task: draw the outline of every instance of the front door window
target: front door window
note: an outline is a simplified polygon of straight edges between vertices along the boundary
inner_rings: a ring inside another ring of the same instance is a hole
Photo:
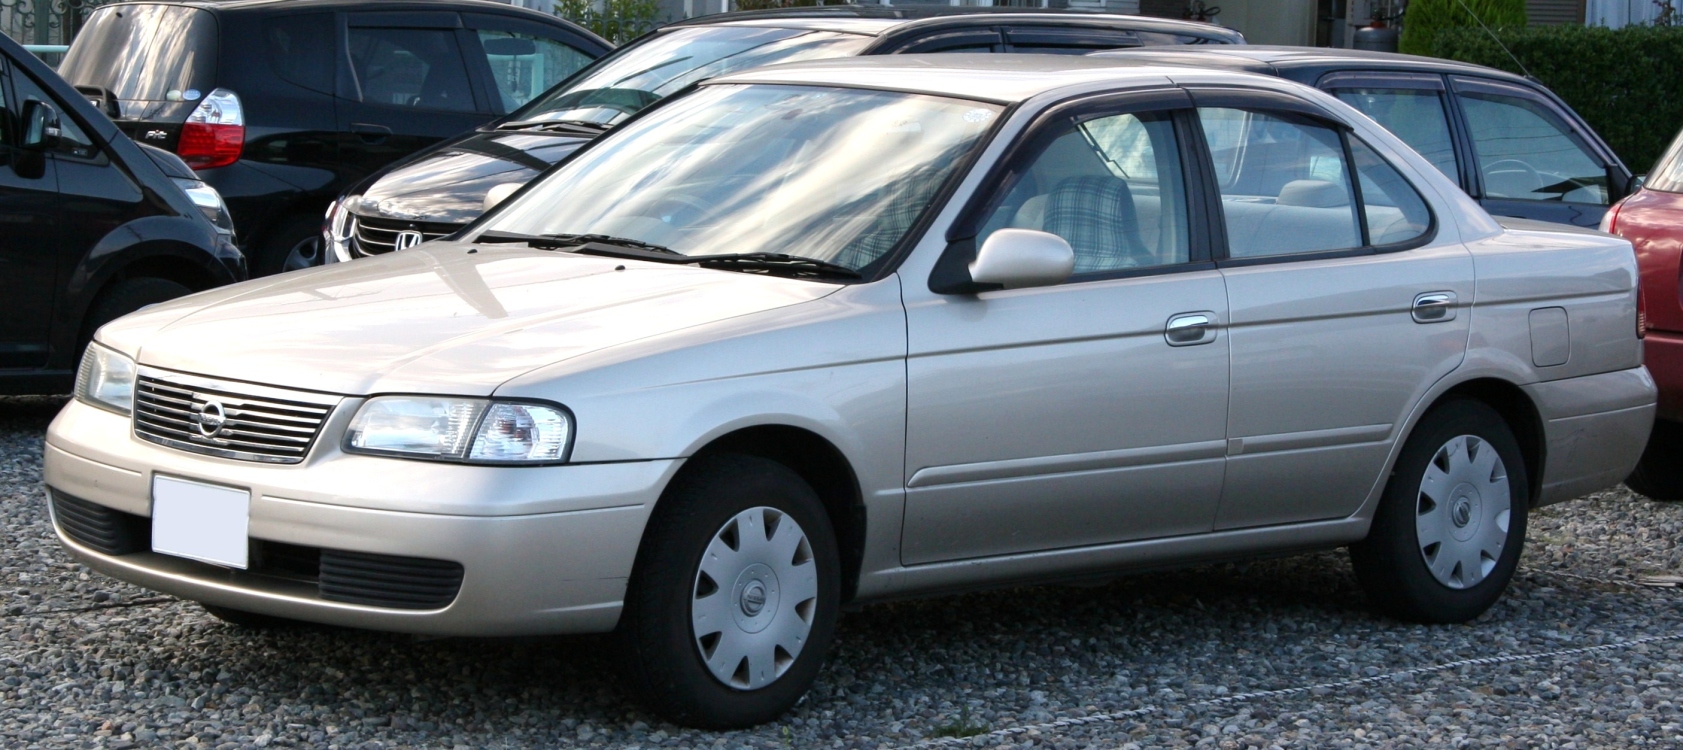
[[[1609,202],[1607,169],[1543,103],[1527,98],[1476,91],[1462,91],[1460,96],[1476,154],[1485,197],[1512,200],[1566,202],[1606,206]]]

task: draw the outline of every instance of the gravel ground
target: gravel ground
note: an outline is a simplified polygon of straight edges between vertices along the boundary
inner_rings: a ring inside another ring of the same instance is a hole
[[[666,724],[630,705],[617,690],[601,638],[440,640],[322,628],[251,632],[224,625],[194,606],[91,574],[62,554],[47,524],[40,486],[41,432],[62,400],[0,398],[0,747],[503,747],[876,748],[949,743],[976,747],[1682,747],[1683,590],[1635,585],[1641,576],[1683,574],[1683,506],[1653,503],[1621,488],[1544,510],[1534,517],[1520,574],[1502,603],[1472,624],[1428,627],[1396,623],[1368,611],[1342,552],[1131,577],[1101,586],[1024,588],[867,608],[844,616],[830,663],[807,700],[780,722],[744,732],[702,733]]]

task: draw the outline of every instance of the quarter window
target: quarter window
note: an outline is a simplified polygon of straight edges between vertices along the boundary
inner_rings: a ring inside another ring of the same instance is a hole
[[[1606,205],[1610,202],[1606,169],[1600,160],[1592,156],[1557,117],[1542,103],[1519,97],[1477,92],[1460,92],[1487,198],[1564,202]]]
[[[1350,149],[1358,174],[1364,216],[1371,245],[1382,246],[1404,243],[1417,239],[1430,229],[1431,218],[1426,203],[1416,190],[1387,162],[1373,149],[1358,139],[1350,138]]]
[[[92,160],[101,158],[101,153],[87,134],[72,118],[69,112],[46,93],[44,89],[22,71],[17,69],[13,75],[15,99],[21,112],[23,103],[31,100],[43,102],[51,106],[59,113],[60,135],[58,146],[53,150],[54,155]]]
[[[1442,97],[1438,91],[1421,89],[1342,88],[1335,91],[1338,98],[1354,107],[1377,122],[1412,147],[1452,180],[1459,181],[1453,142]]]
[[[1182,169],[1172,121],[1165,113],[1115,115],[1084,120],[1051,137],[993,209],[978,238],[978,246],[992,232],[1006,228],[1034,229],[1058,235],[1070,243],[1076,254],[1075,274],[1095,274],[1184,263],[1189,260],[1188,223]]]
[[[349,34],[351,58],[364,103],[410,108],[468,112],[475,109],[467,72],[453,30],[367,28],[352,27]]]
[[[591,62],[591,58],[573,47],[551,39],[521,33],[493,30],[478,30],[477,34],[497,88],[501,103],[501,112],[508,112],[520,107]]]
[[[1340,134],[1325,126],[1269,114],[1226,108],[1199,108],[1198,113],[1216,166],[1230,257],[1244,258],[1358,248],[1364,244]]]

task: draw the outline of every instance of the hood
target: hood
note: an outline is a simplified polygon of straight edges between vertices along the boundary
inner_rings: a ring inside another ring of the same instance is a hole
[[[402,392],[484,396],[518,374],[600,349],[726,319],[818,299],[839,288],[830,284],[684,266],[523,249],[487,247],[470,254],[463,243],[431,243],[411,251],[301,271],[218,289],[148,308],[101,328],[98,339],[150,366],[218,378],[349,395]]]
[[[476,131],[427,152],[384,173],[362,193],[360,202],[350,206],[359,215],[432,223],[465,224],[481,215],[485,196],[495,185],[526,183],[588,142],[580,136],[520,131],[492,132]]]

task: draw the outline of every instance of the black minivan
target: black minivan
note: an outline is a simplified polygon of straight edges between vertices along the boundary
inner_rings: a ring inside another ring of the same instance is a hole
[[[73,43],[58,71],[136,141],[175,151],[226,199],[256,276],[316,263],[323,212],[345,188],[404,156],[514,110],[608,51],[612,45],[580,26],[543,13],[480,0],[198,0],[187,2],[120,2],[95,9]]]
[[[246,278],[244,259],[233,241],[234,227],[219,197],[173,154],[135,144],[39,60],[9,39],[0,35],[0,224],[0,390],[0,395],[69,393],[83,348],[98,326],[141,307]]]
[[[351,189],[329,212],[326,261],[335,262],[391,251],[450,234],[585,143],[652,104],[700,80],[751,67],[843,56],[959,52],[1083,54],[1097,50],[1146,46],[1243,45],[1240,33],[1210,24],[1118,14],[967,6],[825,6],[709,15],[667,25],[620,48],[585,71],[501,119],[424,151]]]

